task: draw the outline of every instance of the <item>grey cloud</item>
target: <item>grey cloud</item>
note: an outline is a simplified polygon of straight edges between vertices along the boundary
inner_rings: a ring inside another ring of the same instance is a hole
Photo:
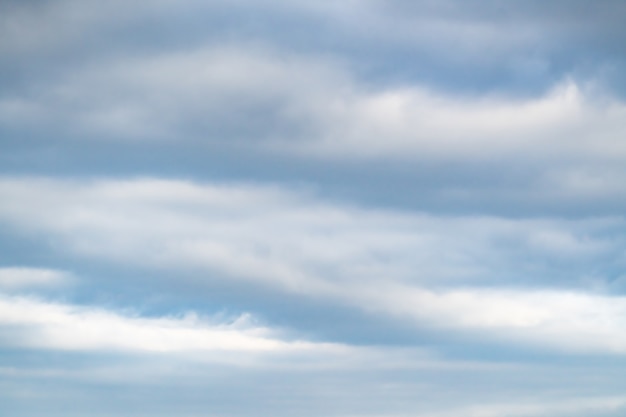
[[[7,48],[28,50],[28,44],[42,44],[29,55],[41,57],[47,71],[34,73],[40,78],[57,65],[67,70],[78,62],[122,53],[134,55],[146,49],[169,51],[209,42],[259,41],[271,44],[282,50],[338,56],[353,63],[353,69],[370,83],[377,80],[430,83],[444,89],[454,86],[466,91],[509,89],[520,94],[545,90],[567,75],[603,78],[611,67],[623,65],[621,44],[623,7],[615,2],[519,2],[508,3],[447,1],[443,2],[337,2],[312,5],[304,2],[267,1],[263,2],[174,2],[162,1],[139,5],[115,2],[64,2],[40,2],[38,6],[16,6],[7,8],[3,25]],[[73,48],[80,53],[80,59],[74,54],[66,63],[64,59]],[[65,39],[67,45],[54,47]],[[52,51],[44,55],[41,48]]]
[[[450,210],[457,206],[479,211],[503,210],[560,213],[616,213],[625,205],[618,179],[623,176],[624,149],[621,143],[625,106],[620,100],[569,81],[542,96],[523,99],[492,94],[477,98],[445,94],[417,86],[380,89],[361,84],[340,61],[319,56],[291,55],[257,44],[231,44],[106,62],[83,66],[24,96],[8,96],[0,102],[0,111],[7,137],[6,167],[23,157],[24,142],[29,143],[34,157],[49,156],[54,170],[79,165],[86,156],[98,162],[99,157],[88,152],[93,145],[113,155],[118,145],[138,156],[131,159],[130,166],[150,160],[142,169],[152,170],[169,165],[181,172],[180,158],[189,160],[187,171],[202,176],[207,166],[215,172],[249,172],[320,183],[329,190],[342,178],[325,181],[317,166],[346,178],[345,171],[358,178],[381,181],[386,176],[400,188],[394,197],[389,187],[368,187],[361,197],[404,201],[413,207]],[[247,160],[247,166],[228,167],[222,159]],[[410,184],[419,184],[419,199],[413,197],[412,188],[400,185],[410,177]],[[346,184],[358,194],[364,182],[349,179]],[[66,143],[77,150],[56,151]],[[380,173],[373,177],[369,170],[373,165]],[[480,172],[498,172],[497,179]],[[110,166],[103,156],[101,164]]]
[[[620,6],[609,2],[594,3],[593,12],[584,1],[569,8],[559,1],[541,7],[536,3],[512,3],[504,7],[493,3],[423,2],[416,4],[379,2],[322,4],[264,2],[260,5],[190,2],[179,5],[165,1],[142,5],[64,2],[7,6],[4,30],[28,30],[42,46],[4,60],[6,90],[0,99],[4,167],[8,170],[79,171],[99,166],[134,172],[157,174],[166,167],[176,175],[200,177],[254,175],[283,181],[286,176],[359,201],[449,212],[460,206],[476,212],[502,213],[617,214],[625,207],[620,187],[607,186],[607,178],[621,178],[624,164],[621,142],[623,104],[616,89],[602,92],[602,75],[616,64],[589,57],[598,71],[581,76],[566,65],[549,76],[540,68],[553,66],[545,50],[574,45],[573,39],[620,35],[611,22],[620,16]],[[488,60],[493,64],[536,67],[543,84],[538,90],[528,78],[518,86],[524,93],[520,98],[512,86],[477,86],[471,95],[462,87],[465,78],[499,78],[479,63]],[[234,25],[198,24],[185,19],[204,15],[223,17]],[[167,30],[153,30],[158,21],[189,34],[167,41]],[[320,35],[306,37],[286,36],[299,24]],[[255,24],[244,25],[241,18],[259,10]],[[271,16],[290,21],[292,26],[271,25]],[[573,102],[567,103],[564,85],[576,92]],[[412,73],[429,66],[435,76]],[[327,180],[322,172],[334,172],[338,178]],[[498,172],[497,180],[485,177],[484,172]],[[25,51],[29,48],[8,41],[9,46]],[[49,43],[72,40],[58,49]],[[620,52],[606,52],[610,58],[620,60]],[[129,157],[116,156],[119,145]],[[383,185],[370,187],[358,178]],[[383,184],[389,181],[399,184],[391,189]],[[502,54],[520,55],[505,60]],[[333,37],[333,46],[322,38]],[[586,48],[575,55],[586,56]]]

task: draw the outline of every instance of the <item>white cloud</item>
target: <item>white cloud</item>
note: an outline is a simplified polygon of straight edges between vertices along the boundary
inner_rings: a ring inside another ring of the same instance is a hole
[[[27,179],[5,179],[0,182],[0,220],[25,233],[52,236],[70,253],[153,269],[211,271],[209,278],[191,274],[188,279],[240,280],[253,282],[287,293],[296,293],[320,300],[329,299],[367,311],[448,330],[478,332],[500,340],[528,343],[571,352],[603,352],[626,353],[626,299],[557,289],[552,283],[562,279],[584,283],[590,273],[598,274],[597,264],[623,249],[624,242],[610,235],[625,226],[621,219],[557,220],[518,219],[514,220],[490,217],[449,217],[369,210],[333,205],[303,194],[272,187],[230,184],[207,184],[149,179],[126,181],[100,181],[80,182]],[[514,281],[529,282],[544,289],[505,288]],[[491,289],[471,287],[475,282],[487,283]]]
[[[414,319],[419,323],[436,328],[444,328],[464,331],[477,332],[492,340],[519,343],[547,347],[563,352],[584,353],[603,353],[626,354],[626,297],[593,295],[580,292],[545,290],[475,289],[463,288],[434,291],[416,287],[381,285],[381,288],[357,289],[355,297],[360,299],[361,305],[401,317]]]
[[[468,160],[491,159],[495,157],[541,157],[556,161],[583,156],[595,159],[624,158],[626,149],[620,138],[626,130],[626,105],[617,100],[595,101],[574,82],[566,82],[541,97],[520,99],[490,96],[474,97],[455,97],[413,86],[369,92],[355,90],[351,96],[343,97],[339,105],[327,104],[328,113],[321,118],[328,120],[327,129],[308,142],[292,144],[293,148],[330,156],[379,158],[383,156],[414,158],[436,158]],[[287,140],[284,145],[290,147]]]
[[[63,271],[39,268],[19,267],[4,267],[0,269],[0,288],[6,290],[11,290],[36,287],[53,287],[67,283],[70,279],[70,275]]]
[[[292,281],[307,286],[324,279],[362,281],[387,275],[397,280],[416,282],[464,281],[507,270],[516,260],[516,253],[532,254],[537,261],[555,256],[575,262],[604,254],[619,246],[621,242],[601,237],[604,232],[623,226],[619,219],[596,219],[576,221],[544,220],[510,220],[493,217],[441,217],[430,215],[359,209],[332,205],[303,194],[272,187],[242,185],[198,184],[181,181],[154,180],[73,182],[30,179],[6,179],[0,182],[0,193],[5,197],[0,204],[0,218],[30,233],[51,233],[63,239],[71,250],[84,254],[146,265],[166,266],[193,265],[217,268],[241,277],[274,283]]]
[[[340,352],[346,349],[339,345],[281,340],[275,332],[268,328],[251,325],[247,314],[231,323],[214,323],[191,314],[181,318],[173,317],[148,318],[124,315],[102,309],[51,303],[29,298],[24,298],[0,296],[0,324],[12,336],[2,341],[6,345],[22,347],[74,350],[105,350],[163,352],[288,352]]]

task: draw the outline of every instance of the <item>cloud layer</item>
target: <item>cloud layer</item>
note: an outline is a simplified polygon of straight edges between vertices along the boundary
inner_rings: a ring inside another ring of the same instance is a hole
[[[0,3],[0,414],[21,417],[60,416],[222,416],[437,417],[573,416],[614,417],[623,414],[626,308],[625,252],[626,106],[625,5],[615,1],[380,0],[319,2],[272,0],[161,0],[139,3],[83,0]]]
[[[320,299],[329,298],[351,307],[416,320],[419,325],[479,331],[499,339],[525,342],[572,352],[626,352],[626,340],[622,336],[626,321],[626,301],[621,295],[585,295],[586,290],[609,292],[612,284],[601,277],[618,271],[623,259],[606,266],[603,274],[595,264],[623,251],[624,241],[613,237],[611,231],[624,228],[623,220],[614,218],[573,221],[460,217],[454,218],[343,207],[316,200],[311,196],[268,187],[248,185],[201,184],[156,180],[70,182],[31,179],[5,180],[0,183],[0,218],[27,234],[47,234],[76,255],[122,264],[137,265],[145,269],[166,268],[174,274],[181,270],[208,272],[208,280],[245,281],[277,291]],[[47,207],[46,213],[28,208]],[[541,281],[549,275],[551,286]]]

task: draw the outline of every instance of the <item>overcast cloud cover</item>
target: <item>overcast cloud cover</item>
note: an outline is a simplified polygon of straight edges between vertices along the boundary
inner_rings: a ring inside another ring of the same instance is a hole
[[[386,417],[612,417],[626,414],[626,80],[626,3],[620,0],[497,1],[493,0],[344,0],[313,2],[274,0],[155,0],[140,2],[80,0],[0,1],[0,414],[15,417],[169,416],[186,417],[271,416]]]

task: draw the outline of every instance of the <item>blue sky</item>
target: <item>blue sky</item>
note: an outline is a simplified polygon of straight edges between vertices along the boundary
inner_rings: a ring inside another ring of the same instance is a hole
[[[626,3],[621,1],[341,0],[330,2],[157,0],[144,2],[75,0],[0,3],[0,414],[18,417],[182,416],[475,417],[613,417],[626,413],[626,218],[626,49]]]

